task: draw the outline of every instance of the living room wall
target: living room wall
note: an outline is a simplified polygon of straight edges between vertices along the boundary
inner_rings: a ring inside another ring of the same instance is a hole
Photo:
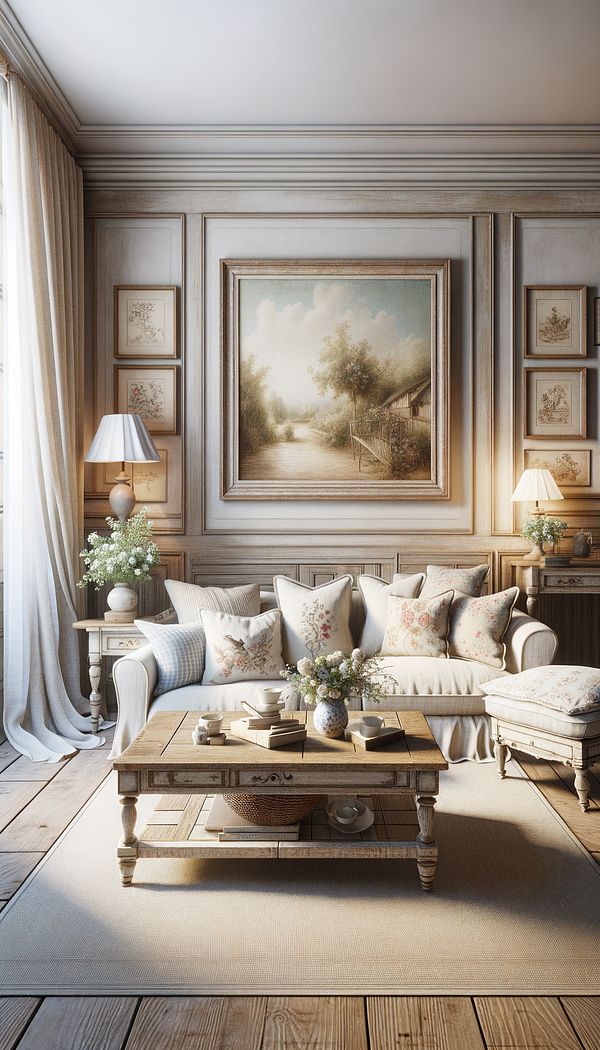
[[[456,564],[490,563],[492,589],[505,585],[518,572],[509,564],[527,548],[518,534],[520,512],[509,500],[524,463],[524,447],[543,451],[547,446],[590,450],[591,486],[566,491],[567,499],[549,508],[569,523],[568,540],[581,525],[600,537],[600,445],[597,420],[598,352],[594,342],[594,298],[600,294],[600,193],[594,190],[363,190],[152,187],[139,178],[137,188],[89,188],[86,195],[87,235],[86,441],[90,440],[102,413],[114,411],[113,285],[177,285],[179,329],[179,402],[177,435],[156,439],[168,462],[166,501],[150,505],[164,559],[154,584],[144,591],[143,611],[157,611],[166,604],[161,579],[168,575],[201,583],[226,584],[234,580],[258,580],[266,586],[276,570],[316,584],[343,570],[384,575],[423,567],[429,561]],[[451,317],[450,498],[437,501],[230,501],[220,498],[219,258],[253,259],[451,259]],[[587,357],[559,363],[587,368],[587,439],[550,441],[523,439],[523,367],[551,366],[552,360],[524,359],[522,328],[523,285],[587,286]],[[86,467],[86,521],[89,528],[103,525],[111,476],[103,467]]]

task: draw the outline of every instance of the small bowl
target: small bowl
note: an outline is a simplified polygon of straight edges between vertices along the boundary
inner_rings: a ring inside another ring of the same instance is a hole
[[[360,726],[361,735],[368,738],[371,738],[378,735],[384,724],[384,720],[379,716],[366,716],[361,719]]]
[[[357,804],[352,805],[350,804],[337,808],[334,812],[336,821],[344,825],[349,825],[354,823],[360,814],[360,810]]]
[[[213,736],[220,733],[223,719],[223,715],[218,712],[202,712],[199,716],[198,728],[204,729],[208,736]]]

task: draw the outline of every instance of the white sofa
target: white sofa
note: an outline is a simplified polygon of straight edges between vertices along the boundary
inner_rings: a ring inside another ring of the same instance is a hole
[[[443,659],[427,657],[384,657],[385,672],[395,683],[387,682],[385,708],[392,710],[420,709],[426,715],[438,744],[448,759],[453,762],[467,760],[487,761],[493,758],[489,716],[485,712],[485,699],[479,685],[498,676],[552,663],[557,647],[557,637],[552,630],[537,620],[515,610],[504,639],[506,646],[506,671],[502,672],[485,664],[455,658]],[[284,686],[283,681],[253,681],[220,685],[191,685],[153,697],[157,679],[157,667],[151,646],[147,645],[126,655],[114,664],[113,675],[118,704],[118,717],[111,757],[116,757],[129,745],[147,721],[159,710],[236,710],[241,699],[252,700],[263,685]],[[353,638],[359,640],[364,620],[364,605],[359,591],[353,591],[351,627]],[[274,592],[261,592],[261,611],[277,607]],[[285,696],[287,709],[297,709],[300,703],[296,691],[286,687]]]

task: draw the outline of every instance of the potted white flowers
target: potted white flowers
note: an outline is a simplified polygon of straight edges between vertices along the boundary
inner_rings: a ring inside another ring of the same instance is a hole
[[[359,648],[348,654],[338,651],[328,655],[320,654],[313,659],[305,658],[299,660],[297,667],[288,667],[281,673],[284,678],[297,688],[306,703],[316,705],[313,717],[313,725],[320,734],[329,737],[338,737],[342,735],[348,722],[346,703],[352,693],[357,694],[363,699],[378,702],[384,694],[383,684],[386,676],[381,674],[380,661],[375,658],[365,659]],[[374,677],[379,674],[379,681]]]
[[[86,571],[79,582],[80,588],[92,582],[96,590],[107,583],[115,584],[106,598],[111,612],[105,613],[105,619],[120,622],[131,622],[136,618],[138,593],[129,585],[145,582],[151,578],[150,571],[160,560],[159,549],[152,540],[153,522],[147,518],[148,509],[144,507],[127,521],[122,522],[110,517],[105,518],[110,529],[110,535],[101,535],[93,531],[88,537],[88,548],[79,553],[86,566]]]
[[[532,542],[533,546],[531,551],[526,556],[527,560],[540,560],[544,557],[543,544],[551,544],[553,550],[559,542],[564,532],[567,528],[567,523],[555,518],[551,518],[541,514],[539,515],[531,515],[524,523],[521,531],[521,535]]]

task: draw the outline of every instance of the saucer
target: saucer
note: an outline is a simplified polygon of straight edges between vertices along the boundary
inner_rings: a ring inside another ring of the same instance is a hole
[[[386,727],[384,726],[380,727],[378,731],[370,736],[366,736],[362,731],[362,722],[354,722],[347,725],[346,730],[347,733],[353,732],[358,734],[365,740],[370,740],[374,739],[381,734],[381,730]]]
[[[351,824],[341,824],[336,820],[334,807],[327,807],[326,810],[330,826],[345,834],[356,834],[365,830],[373,824],[374,820],[374,813],[362,803],[356,803],[360,811],[355,821]]]

